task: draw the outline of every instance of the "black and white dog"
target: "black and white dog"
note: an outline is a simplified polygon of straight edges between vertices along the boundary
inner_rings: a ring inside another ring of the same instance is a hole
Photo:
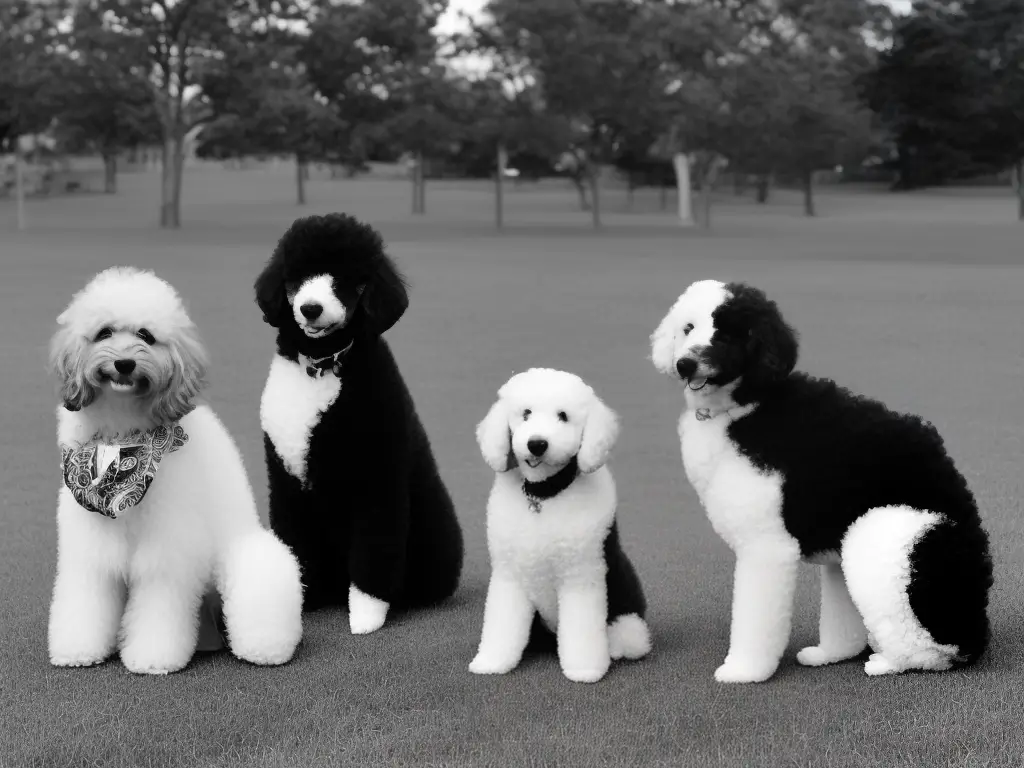
[[[405,283],[386,253],[379,233],[344,213],[297,219],[285,233],[255,285],[256,299],[266,321],[277,329],[277,346],[260,404],[270,488],[271,528],[293,549],[302,566],[305,610],[347,602],[352,633],[367,634],[382,627],[390,606],[422,606],[439,602],[455,592],[463,561],[462,532],[410,394],[382,334],[398,321],[409,305]]]
[[[879,675],[914,670],[944,670],[976,661],[987,645],[989,629],[986,611],[993,571],[986,537],[973,496],[934,427],[917,417],[894,413],[882,404],[853,394],[830,381],[793,372],[797,359],[797,337],[762,291],[742,284],[699,281],[682,294],[651,337],[652,361],[658,370],[686,383],[686,404],[678,426],[685,470],[715,530],[736,553],[730,648],[714,677],[721,682],[760,682],[772,676],[788,643],[797,570],[800,560],[820,564],[821,604],[819,643],[798,653],[799,663],[816,666],[854,658],[869,644],[874,652],[864,666],[866,674]]]
[[[513,376],[499,391],[499,397],[477,429],[477,439],[485,461],[497,473],[487,506],[487,531],[492,570],[478,652],[469,668],[476,674],[504,674],[515,668],[532,637],[540,642],[554,632],[562,671],[573,682],[596,682],[604,676],[612,659],[637,659],[647,654],[652,644],[644,617],[646,604],[639,578],[621,546],[615,516],[617,503],[615,485],[606,461],[619,432],[617,417],[580,378],[567,372],[536,368]]]

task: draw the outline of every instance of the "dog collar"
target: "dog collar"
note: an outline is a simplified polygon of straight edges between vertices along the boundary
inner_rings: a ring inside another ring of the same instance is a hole
[[[522,487],[529,504],[531,510],[536,513],[541,512],[541,502],[554,497],[570,486],[579,474],[577,458],[574,456],[562,469],[544,480],[535,482],[524,481]]]
[[[708,407],[699,407],[693,410],[697,420],[702,422],[711,420],[723,415],[728,415],[731,420],[735,420],[750,413],[754,408],[753,404],[746,405],[714,410]]]
[[[353,346],[354,338],[345,348],[334,354],[321,358],[314,359],[303,356],[306,362],[305,371],[308,376],[312,378],[322,378],[329,371],[341,379],[343,359]]]
[[[61,446],[62,458],[62,474],[66,485],[79,505],[89,510],[114,519],[143,500],[154,478],[164,455],[176,451],[187,443],[189,438],[181,426],[177,423],[167,426],[161,425],[148,432],[134,431],[115,443],[102,442],[95,438],[80,446]]]

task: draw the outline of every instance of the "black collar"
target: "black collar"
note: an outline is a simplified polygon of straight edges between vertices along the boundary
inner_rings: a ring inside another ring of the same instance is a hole
[[[566,466],[553,475],[541,481],[533,482],[524,480],[522,488],[525,495],[529,501],[531,509],[535,512],[540,512],[540,502],[554,497],[566,489],[572,484],[579,474],[577,458],[573,456]]]
[[[326,375],[328,371],[332,372],[336,377],[341,378],[343,359],[351,349],[354,343],[354,339],[343,349],[331,355],[325,357],[314,359],[303,356],[306,363],[305,371],[310,378],[321,378]]]

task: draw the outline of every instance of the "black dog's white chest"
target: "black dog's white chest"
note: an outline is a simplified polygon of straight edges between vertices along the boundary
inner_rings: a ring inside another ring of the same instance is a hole
[[[276,354],[272,362],[261,400],[261,424],[288,472],[305,483],[307,472],[307,459],[311,434],[323,414],[337,399],[342,387],[341,379],[334,375],[310,377],[301,365]]]

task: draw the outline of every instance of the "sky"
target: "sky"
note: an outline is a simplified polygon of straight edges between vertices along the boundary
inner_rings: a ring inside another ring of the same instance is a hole
[[[457,15],[461,10],[475,16],[488,0],[449,0],[449,8],[439,24],[439,30],[444,33],[449,33],[459,28],[457,20]],[[881,0],[898,11],[909,11],[911,0]]]

